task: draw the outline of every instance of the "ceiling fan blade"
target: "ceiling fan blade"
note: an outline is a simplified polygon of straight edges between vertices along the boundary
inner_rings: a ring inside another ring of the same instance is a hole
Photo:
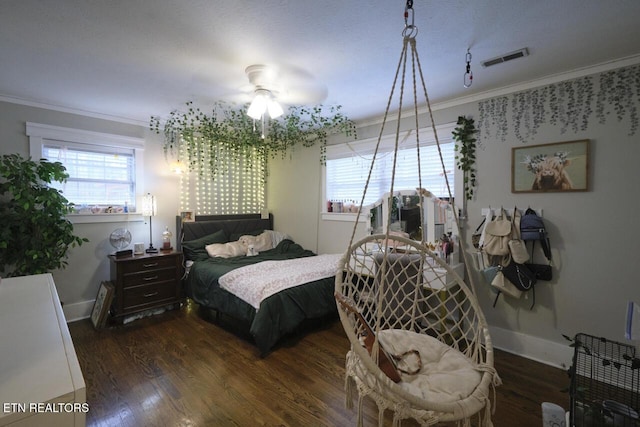
[[[276,98],[283,103],[290,105],[316,105],[321,103],[328,97],[328,88],[324,85],[317,84],[315,85],[303,85],[295,87],[288,87],[282,92],[277,94]]]
[[[250,83],[257,89],[265,89],[270,91],[278,102],[289,105],[314,105],[320,103],[326,99],[328,92],[326,86],[315,79],[312,74],[296,66],[270,64],[268,65],[260,64],[248,66],[245,71]]]

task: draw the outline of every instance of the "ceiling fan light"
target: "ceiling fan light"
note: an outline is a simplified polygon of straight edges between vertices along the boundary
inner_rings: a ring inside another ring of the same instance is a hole
[[[267,102],[268,98],[262,93],[256,93],[256,94],[248,109],[247,114],[250,117],[257,120],[261,118],[267,107]]]
[[[279,103],[275,100],[270,98],[267,101],[267,108],[269,115],[272,119],[274,119],[283,115],[284,113],[283,109]]]

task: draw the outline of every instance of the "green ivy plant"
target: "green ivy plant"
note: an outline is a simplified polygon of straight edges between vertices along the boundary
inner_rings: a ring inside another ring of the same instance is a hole
[[[465,198],[467,200],[472,200],[474,193],[474,189],[476,186],[476,169],[475,165],[476,159],[476,136],[477,130],[473,119],[462,116],[458,116],[457,126],[452,133],[453,138],[456,143],[455,147],[457,166],[463,173],[463,183]]]
[[[65,217],[74,208],[58,190],[47,185],[53,182],[65,182],[68,177],[65,167],[61,163],[42,160],[36,162],[16,154],[0,156],[0,216],[4,224],[0,229],[0,272],[7,272],[9,276],[19,276],[46,273],[52,270],[66,267],[69,248],[81,245],[89,240],[74,235],[73,224]]]
[[[198,171],[198,164],[203,161],[199,152],[202,140],[213,148],[221,149],[232,155],[245,160],[245,167],[250,167],[256,153],[260,162],[266,162],[269,157],[284,156],[297,146],[310,147],[320,143],[322,164],[326,163],[326,145],[329,134],[341,132],[348,136],[356,136],[355,124],[340,112],[341,106],[290,107],[281,118],[268,120],[263,131],[261,122],[254,120],[245,114],[248,104],[240,107],[221,102],[216,103],[211,114],[205,113],[191,102],[186,102],[186,111],[173,111],[165,121],[156,116],[152,116],[150,122],[151,131],[164,134],[163,147],[166,155],[176,153],[182,144],[186,144],[186,153],[189,169]],[[221,170],[216,157],[212,156],[209,160],[212,179]],[[213,154],[219,150],[210,150]],[[198,144],[195,139],[200,139]]]
[[[626,121],[629,127],[628,136],[634,136],[640,127],[640,113],[637,107],[640,97],[640,66],[636,65],[600,73],[598,80],[593,76],[586,76],[487,100],[478,102],[479,116],[478,120],[481,130],[481,140],[495,139],[506,143],[508,130],[512,129],[517,140],[524,144],[535,136],[539,127],[544,124],[559,126],[561,135],[570,130],[574,133],[586,131],[594,115],[600,124],[605,124],[609,117],[614,117],[619,122]],[[512,123],[508,124],[511,116]]]

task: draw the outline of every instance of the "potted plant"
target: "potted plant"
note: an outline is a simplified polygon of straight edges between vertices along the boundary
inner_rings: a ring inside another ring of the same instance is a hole
[[[457,126],[452,133],[453,138],[456,143],[455,149],[456,153],[457,166],[463,173],[464,200],[472,200],[474,193],[474,188],[476,187],[475,148],[477,130],[473,119],[462,116],[459,116],[457,120]]]
[[[0,232],[0,274],[11,276],[19,276],[45,273],[55,269],[67,267],[68,249],[80,245],[89,240],[74,235],[73,224],[65,217],[74,207],[58,190],[48,185],[53,182],[65,182],[69,175],[62,163],[43,160],[38,162],[24,158],[17,153],[0,156],[0,216],[3,222]]]

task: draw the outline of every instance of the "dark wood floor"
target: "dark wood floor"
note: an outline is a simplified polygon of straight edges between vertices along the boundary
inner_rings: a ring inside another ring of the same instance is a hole
[[[88,320],[71,323],[70,330],[87,386],[87,398],[90,408],[87,418],[88,426],[356,426],[356,411],[345,409],[344,374],[344,355],[350,346],[338,319],[323,327],[317,327],[302,335],[286,340],[265,358],[260,358],[257,349],[247,340],[199,317],[196,306],[186,306],[181,309],[96,332]],[[542,423],[540,403],[550,400],[568,409],[569,397],[565,390],[568,386],[567,372],[503,352],[496,351],[496,367],[504,383],[497,390],[497,408],[493,420],[496,427],[539,427]],[[377,426],[377,410],[372,400],[365,402],[365,426]],[[415,422],[405,421],[402,426],[416,426]],[[392,425],[389,413],[385,425]]]

